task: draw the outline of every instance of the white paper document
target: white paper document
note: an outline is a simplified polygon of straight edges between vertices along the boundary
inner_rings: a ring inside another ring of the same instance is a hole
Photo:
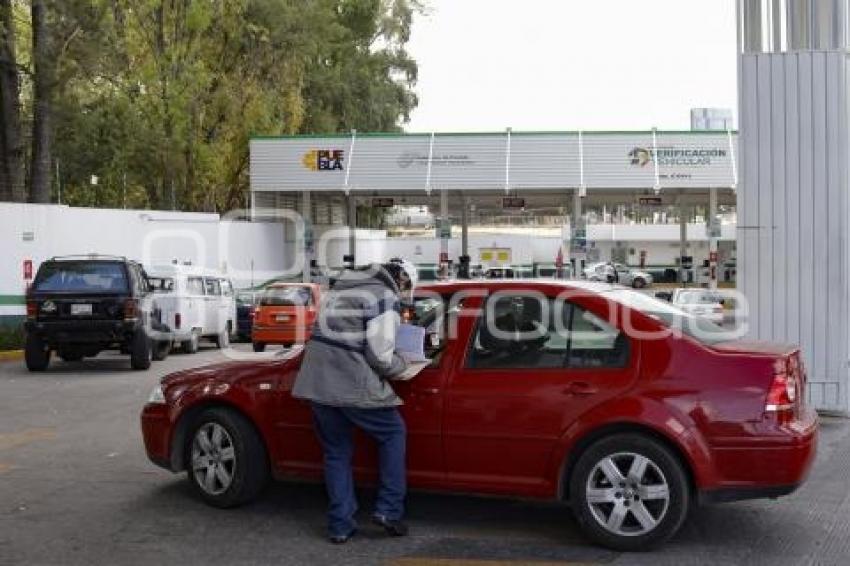
[[[424,341],[426,332],[424,328],[418,326],[407,324],[401,324],[397,330],[395,350],[397,354],[405,359],[408,363],[415,362],[425,362],[429,361],[424,354]]]
[[[424,354],[424,341],[426,333],[424,328],[408,324],[401,324],[397,330],[395,352],[404,359],[408,366],[406,370],[394,379],[398,380],[405,381],[413,378],[425,368],[429,366],[431,362]]]

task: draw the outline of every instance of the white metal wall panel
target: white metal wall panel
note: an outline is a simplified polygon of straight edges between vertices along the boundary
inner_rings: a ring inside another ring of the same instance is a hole
[[[250,146],[251,187],[253,191],[400,191],[438,189],[494,190],[505,189],[570,189],[584,185],[590,190],[651,189],[655,187],[682,189],[733,186],[736,182],[728,134],[724,132],[658,133],[654,144],[652,132],[589,132],[582,135],[581,151],[577,132],[493,134],[434,134],[415,134],[361,134],[354,136],[304,136],[252,139]]]
[[[814,149],[813,188],[813,214],[812,231],[814,268],[812,272],[813,278],[813,314],[814,324],[812,364],[813,373],[824,378],[828,377],[826,363],[826,342],[828,314],[826,294],[828,281],[826,275],[829,252],[828,248],[833,244],[825,228],[827,217],[826,203],[827,189],[827,156],[826,133],[827,126],[826,53],[815,51],[812,55],[812,116]]]
[[[580,159],[579,134],[519,134],[511,136],[511,153],[510,184],[512,188],[537,187],[551,188],[578,187],[582,184]]]
[[[786,284],[786,305],[787,341],[794,344],[799,344],[801,339],[800,326],[801,304],[799,300],[800,294],[800,173],[800,160],[784,158],[780,161],[784,162],[784,179],[787,197],[785,211],[786,252],[785,256],[786,268],[785,280]],[[785,120],[785,150],[787,156],[800,155],[800,131],[799,118],[800,114],[798,84],[798,57],[788,57],[784,62]]]
[[[850,213],[848,167],[848,98],[847,54],[838,52],[798,52],[794,53],[742,55],[741,68],[741,183],[739,189],[738,275],[741,290],[747,295],[753,312],[750,334],[757,339],[789,341],[800,344],[809,370],[809,400],[819,408],[848,412],[848,355],[850,348],[850,253],[847,248]]]
[[[787,244],[787,222],[785,222],[787,198],[784,168],[786,149],[786,121],[784,63],[783,59],[773,58],[766,61],[771,70],[771,153],[770,160],[771,164],[772,206],[773,227],[772,234],[772,248],[775,265],[773,270],[776,275],[772,289],[774,305],[787,305],[787,273],[786,266],[788,253]],[[772,308],[773,322],[772,340],[788,342],[787,308]]]
[[[773,263],[775,258],[772,247],[775,224],[773,215],[772,201],[775,196],[772,181],[772,132],[771,93],[773,85],[771,79],[771,55],[758,55],[757,64],[757,88],[759,93],[758,116],[758,182],[757,186],[758,212],[756,217],[758,224],[758,237],[759,293],[750,299],[754,304],[760,336],[766,340],[774,340],[773,323],[773,284],[765,284],[766,275],[773,272]]]
[[[507,136],[479,135],[436,135],[432,165],[432,187],[440,189],[444,188],[483,189],[504,188],[506,184],[506,165],[508,142]]]
[[[813,111],[812,100],[812,67],[811,54],[802,52],[797,55],[798,63],[799,122],[800,126],[799,154],[787,157],[799,160],[800,186],[800,260],[798,266],[800,277],[800,294],[797,299],[800,304],[800,343],[806,360],[812,370],[813,357],[814,311],[813,282],[815,265],[813,259],[814,244],[813,235],[814,214],[813,193],[814,144],[812,122]],[[812,402],[819,406],[823,406],[822,389],[814,373],[811,373],[810,395]]]

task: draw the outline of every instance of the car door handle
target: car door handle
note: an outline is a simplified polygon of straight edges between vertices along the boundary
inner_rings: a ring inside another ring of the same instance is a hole
[[[596,394],[599,390],[589,383],[580,381],[576,382],[573,382],[564,389],[564,393],[570,395],[579,395],[584,396]]]
[[[431,395],[435,395],[439,394],[440,390],[439,388],[422,388],[420,389],[415,389],[411,392],[415,394]]]

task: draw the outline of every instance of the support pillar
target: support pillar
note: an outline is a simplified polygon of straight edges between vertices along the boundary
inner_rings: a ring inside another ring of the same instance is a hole
[[[717,216],[717,189],[712,187],[709,191],[708,228],[709,236],[709,289],[717,289],[718,283],[718,244],[720,225]]]
[[[684,286],[686,285],[687,277],[684,259],[687,254],[687,216],[689,212],[684,196],[680,193],[679,198],[679,226],[680,230],[679,241],[679,255],[680,259],[679,264],[679,282]]]
[[[313,258],[312,214],[311,195],[309,191],[302,191],[302,208],[301,213],[303,221],[303,231],[300,235],[300,250],[303,255],[303,262],[302,281],[306,283],[311,282],[311,271]]]
[[[461,254],[459,258],[459,277],[466,279],[470,278],[470,267],[471,259],[469,255],[468,236],[468,214],[469,202],[468,197],[462,194],[461,197]]]
[[[583,220],[582,199],[582,190],[576,189],[573,193],[573,200],[571,224],[570,237],[570,262],[572,266],[572,273],[573,277],[578,277],[583,272],[586,256],[586,225]],[[584,249],[584,253],[580,252]]]
[[[441,278],[446,279],[449,277],[449,263],[448,265],[450,230],[448,208],[448,191],[445,189],[440,189],[440,245],[439,270]]]
[[[357,218],[356,198],[352,195],[348,194],[346,198],[347,204],[348,243],[348,261],[343,263],[348,265],[352,268],[356,267],[356,240]]]

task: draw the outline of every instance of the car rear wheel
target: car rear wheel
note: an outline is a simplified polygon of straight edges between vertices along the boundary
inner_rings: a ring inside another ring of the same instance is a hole
[[[686,473],[680,461],[667,447],[647,436],[629,433],[606,437],[592,445],[582,454],[571,476],[570,495],[574,513],[584,533],[598,544],[620,551],[647,550],[667,540],[677,532],[687,516],[690,503],[690,495]]]
[[[200,341],[200,337],[197,332],[193,331],[189,340],[184,341],[182,344],[182,349],[184,353],[189,354],[193,354],[198,352],[199,348]]]
[[[646,280],[640,277],[634,279],[632,284],[635,289],[642,289],[646,287]]]
[[[225,328],[222,332],[217,335],[215,339],[216,346],[220,349],[228,348],[229,344],[229,329]]]
[[[29,333],[26,338],[25,349],[25,362],[26,366],[29,371],[38,372],[45,371],[49,365],[51,353],[47,344],[37,336]]]
[[[167,358],[171,351],[172,344],[170,340],[162,340],[154,343],[152,356],[153,360],[160,361],[164,360]]]
[[[266,344],[261,342],[254,342],[253,344],[253,348],[254,352],[264,352],[266,348]]]
[[[130,360],[132,369],[137,370],[147,370],[151,365],[153,357],[153,346],[145,331],[140,329],[135,334],[132,340],[130,351]]]
[[[268,460],[264,444],[256,431],[246,418],[233,410],[221,408],[206,409],[198,418],[192,432],[187,449],[187,466],[189,480],[201,498],[213,506],[225,508],[241,505],[254,499],[267,484],[269,476]]]

